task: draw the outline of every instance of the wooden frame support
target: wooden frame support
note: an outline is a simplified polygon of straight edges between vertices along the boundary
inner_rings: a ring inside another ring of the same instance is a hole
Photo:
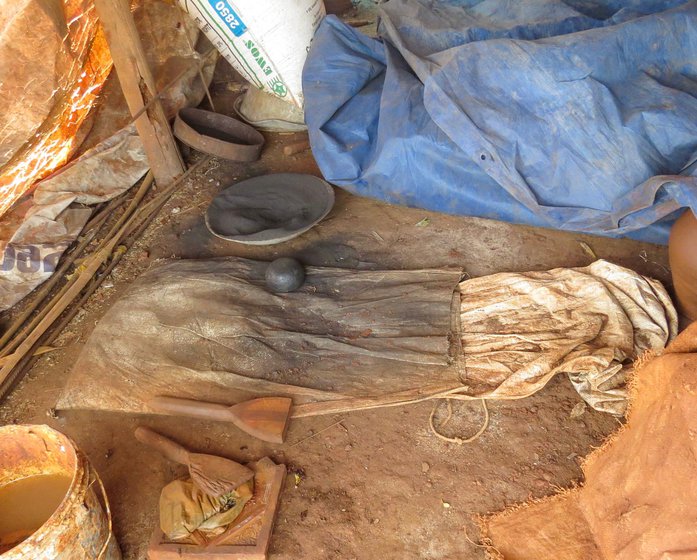
[[[148,560],[266,560],[280,497],[287,471],[285,465],[276,465],[267,457],[247,466],[256,471],[254,483],[254,496],[245,506],[240,515],[226,531],[205,545],[198,545],[168,542],[161,529],[157,527],[153,534],[148,551]]]
[[[157,94],[155,82],[146,58],[130,9],[128,0],[95,0],[95,6],[103,27],[122,90],[132,115],[140,115],[134,120],[157,184],[163,187],[172,183],[175,178],[182,174],[185,168],[166,116],[159,101],[148,105]],[[142,110],[147,106],[147,111]]]

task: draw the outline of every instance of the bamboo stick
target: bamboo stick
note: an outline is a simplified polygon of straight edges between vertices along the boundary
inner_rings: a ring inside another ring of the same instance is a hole
[[[72,284],[57,294],[38,323],[32,328],[30,333],[16,346],[16,350],[10,355],[0,370],[0,395],[4,396],[21,372],[25,371],[27,365],[33,363],[32,349],[43,341],[42,339],[48,330],[90,282],[93,282],[81,299],[70,317],[70,320],[80,307],[96,289],[116,265],[109,265],[98,281],[94,278],[98,270],[111,255],[119,243],[126,235],[135,234],[129,245],[129,247],[151,222],[178,186],[194,172],[208,162],[212,158],[204,157],[146,204],[139,208],[129,205],[132,212],[128,219],[122,220],[119,228],[110,239],[104,240],[96,252],[86,259],[82,266],[83,268]],[[59,325],[61,329],[57,329],[47,337],[52,341],[69,322],[64,319]],[[113,258],[120,260],[123,255],[118,255]]]
[[[34,311],[42,304],[58,282],[62,279],[69,268],[82,254],[86,248],[93,240],[99,229],[110,215],[125,201],[125,195],[121,197],[115,198],[94,216],[85,227],[85,235],[72,252],[64,259],[59,267],[48,280],[37,290],[31,302],[5,331],[0,339],[0,357],[5,356],[13,350],[6,347],[7,343],[24,324]]]
[[[36,349],[37,350],[30,355],[36,357],[40,356],[49,352],[56,350],[56,348],[49,346],[41,346]],[[10,359],[11,355],[0,358],[0,365],[7,363]]]
[[[122,215],[106,236],[105,240],[101,241],[97,248],[97,252],[112,237],[116,234],[118,230],[131,216],[148,191],[153,183],[153,177],[152,173],[148,173],[139,188],[135,195]],[[50,311],[51,307],[50,302],[41,309],[41,310],[22,330],[13,340],[5,345],[0,355],[5,356],[14,351],[25,337],[31,332]],[[58,298],[68,292],[73,283],[77,280],[79,268],[76,271],[61,288],[56,296]]]

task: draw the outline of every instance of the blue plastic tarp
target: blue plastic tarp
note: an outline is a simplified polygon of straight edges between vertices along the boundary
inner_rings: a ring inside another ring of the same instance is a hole
[[[330,15],[317,30],[304,70],[305,113],[313,151],[325,179],[358,194],[423,209],[610,236],[626,235],[665,244],[671,221],[687,206],[697,211],[697,1],[673,0],[389,0],[380,9],[380,40],[369,38]]]

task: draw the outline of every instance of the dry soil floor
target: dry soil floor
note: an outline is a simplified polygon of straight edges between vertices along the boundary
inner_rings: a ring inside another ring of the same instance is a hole
[[[195,449],[247,460],[268,455],[292,469],[283,493],[270,556],[274,560],[426,559],[483,558],[472,518],[533,497],[545,496],[580,479],[579,460],[618,426],[617,419],[589,410],[576,418],[569,415],[580,399],[565,378],[556,379],[534,397],[512,402],[490,403],[491,425],[476,442],[460,446],[439,441],[427,429],[431,403],[293,422],[283,447],[261,443],[224,424],[84,411],[53,411],[54,405],[74,361],[96,323],[139,273],[167,259],[238,255],[269,260],[276,256],[297,255],[309,264],[395,268],[462,266],[472,277],[503,271],[523,271],[589,264],[595,255],[668,282],[666,248],[625,240],[613,240],[500,223],[482,219],[454,217],[388,205],[337,191],[337,205],[323,223],[298,239],[275,247],[251,249],[220,241],[207,232],[202,215],[211,198],[226,185],[247,176],[276,171],[318,172],[310,153],[283,158],[282,146],[303,136],[270,134],[263,160],[247,166],[214,161],[194,176],[174,197],[139,242],[59,339],[61,349],[42,357],[0,408],[2,422],[46,423],[70,435],[87,454],[103,478],[112,504],[115,532],[127,560],[144,559],[147,543],[157,521],[158,494],[164,484],[186,472],[140,445],[131,435],[138,422],[156,428]],[[479,404],[455,405],[456,419],[448,429],[454,434],[467,435],[478,429],[482,419]]]

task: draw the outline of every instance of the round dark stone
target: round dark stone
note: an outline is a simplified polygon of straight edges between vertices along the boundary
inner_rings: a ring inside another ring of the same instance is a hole
[[[291,258],[280,258],[271,262],[268,266],[265,275],[266,286],[271,291],[275,293],[285,293],[295,291],[303,285],[305,278],[305,271],[303,265],[295,259]]]

